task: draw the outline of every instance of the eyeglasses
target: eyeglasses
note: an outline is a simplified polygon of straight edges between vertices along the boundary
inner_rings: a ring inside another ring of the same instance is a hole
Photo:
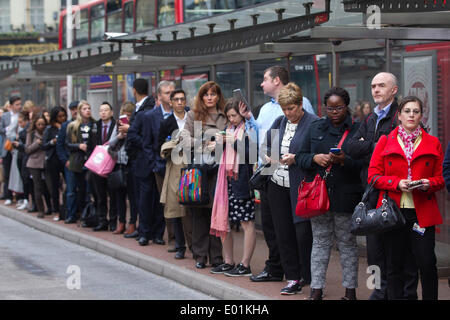
[[[402,110],[402,113],[409,114],[412,112],[415,115],[419,115],[421,113],[420,109],[412,109],[406,108]]]
[[[339,112],[343,111],[346,107],[347,106],[340,106],[336,107],[326,107],[326,110],[329,112]]]
[[[186,98],[173,98],[170,100],[177,102],[182,102],[186,101]]]

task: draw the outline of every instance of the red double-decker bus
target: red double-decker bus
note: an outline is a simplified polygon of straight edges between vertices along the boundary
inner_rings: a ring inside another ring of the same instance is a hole
[[[96,42],[102,40],[105,32],[110,32],[127,33],[138,32],[185,22],[189,22],[214,15],[229,12],[239,8],[250,6],[271,0],[156,0],[93,0],[87,3],[72,6],[72,14],[74,23],[73,46]],[[60,14],[59,35],[59,49],[66,48],[66,16],[67,12],[64,8]]]

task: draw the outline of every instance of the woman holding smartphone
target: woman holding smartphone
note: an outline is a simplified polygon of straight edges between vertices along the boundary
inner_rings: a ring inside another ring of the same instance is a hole
[[[387,289],[389,299],[403,299],[403,274],[406,261],[416,261],[420,274],[422,289],[422,296],[424,300],[438,300],[438,281],[435,251],[435,226],[442,223],[442,218],[438,206],[435,193],[446,186],[442,175],[443,153],[439,139],[428,134],[420,125],[423,114],[423,105],[420,99],[411,95],[403,99],[399,105],[398,114],[400,125],[387,136],[382,136],[376,146],[370,164],[368,174],[368,182],[379,176],[375,183],[375,188],[380,189],[378,207],[385,192],[394,200],[399,207],[406,220],[405,226],[383,234],[383,238],[385,242],[387,267]]]
[[[348,154],[348,141],[357,129],[358,125],[353,123],[349,108],[350,98],[347,91],[338,87],[334,87],[325,94],[324,100],[326,107],[326,117],[312,123],[296,156],[296,161],[300,167],[307,172],[306,181],[312,181],[317,174],[323,177],[327,169],[331,164],[331,170],[326,180],[330,205],[329,211],[322,215],[311,218],[311,222],[313,241],[311,259],[311,300],[321,300],[325,283],[327,270],[334,238],[335,235],[337,241],[343,274],[343,285],[345,289],[345,296],[341,299],[348,300],[356,300],[356,292],[358,276],[358,253],[356,237],[350,233],[351,219],[354,208],[360,200],[362,195],[362,187],[359,174],[363,164],[363,160],[354,160]],[[342,139],[341,150],[334,150]]]

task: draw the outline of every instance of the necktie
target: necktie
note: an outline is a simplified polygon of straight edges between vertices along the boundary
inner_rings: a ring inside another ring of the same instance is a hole
[[[103,135],[102,144],[105,144],[107,139],[107,125],[103,125]]]

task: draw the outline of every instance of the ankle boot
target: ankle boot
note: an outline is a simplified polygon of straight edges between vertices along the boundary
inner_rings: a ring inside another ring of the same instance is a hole
[[[112,233],[115,234],[120,234],[124,233],[125,229],[125,223],[123,223],[119,222],[118,226],[114,232]]]
[[[135,224],[129,224],[129,225],[124,234],[126,234],[124,235],[130,234],[136,231],[136,227]]]
[[[311,294],[309,298],[309,300],[322,300],[322,298],[323,294],[322,289],[311,289]]]
[[[345,292],[345,296],[340,299],[342,300],[357,300],[356,297],[356,289],[350,289],[346,288]]]

